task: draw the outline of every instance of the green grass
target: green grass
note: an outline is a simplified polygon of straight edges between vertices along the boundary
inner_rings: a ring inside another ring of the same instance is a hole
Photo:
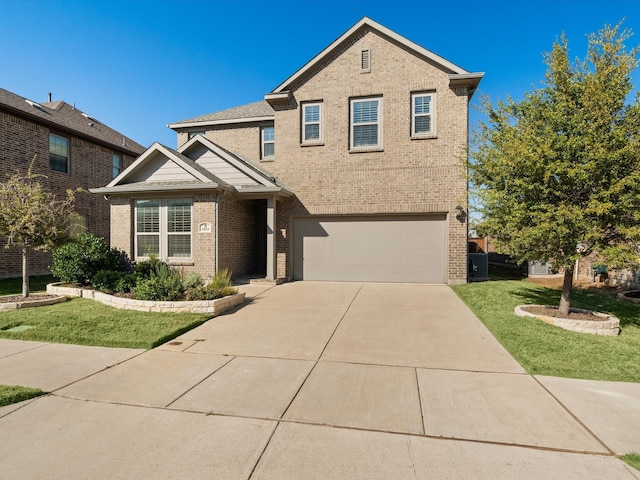
[[[16,403],[46,394],[42,390],[33,388],[18,386],[12,386],[0,385],[0,407]]]
[[[22,293],[22,278],[12,278],[0,280],[0,296],[9,295],[16,295]],[[29,285],[30,293],[40,292],[44,292],[48,283],[56,282],[58,280],[50,275],[45,276],[30,276],[29,281]]]
[[[633,382],[640,382],[640,362],[637,355],[640,350],[640,305],[618,300],[610,294],[595,290],[574,290],[572,297],[572,306],[612,314],[620,319],[622,332],[618,337],[598,336],[567,331],[528,317],[519,317],[513,312],[516,306],[522,304],[559,304],[560,291],[524,281],[503,280],[454,286],[453,289],[519,363],[531,374],[587,379]]]
[[[635,453],[632,453],[619,457],[624,461],[629,465],[638,470],[640,470],[640,454]]]
[[[212,316],[208,314],[178,313],[150,313],[116,309],[88,299],[74,298],[62,303],[49,306],[12,310],[0,312],[0,338],[84,345],[149,349],[164,343],[201,324]],[[18,332],[10,332],[5,330],[20,325],[28,325],[36,328]]]

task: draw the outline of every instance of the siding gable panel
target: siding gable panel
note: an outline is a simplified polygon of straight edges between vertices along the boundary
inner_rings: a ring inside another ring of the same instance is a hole
[[[206,169],[225,182],[231,185],[237,186],[242,185],[249,185],[256,186],[261,184],[256,181],[230,164],[215,153],[203,148],[201,151],[191,152],[190,156],[197,164]]]
[[[193,181],[194,177],[188,172],[174,162],[163,155],[160,155],[145,164],[144,168],[134,172],[126,178],[124,183],[139,183],[143,182],[152,183],[172,182],[181,181]]]

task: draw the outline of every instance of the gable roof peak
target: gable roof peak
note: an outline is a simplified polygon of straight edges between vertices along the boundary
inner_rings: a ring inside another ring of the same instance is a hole
[[[360,20],[328,46],[309,61],[292,75],[270,92],[265,95],[265,100],[284,100],[283,96],[288,93],[289,89],[294,82],[299,79],[330,55],[346,41],[363,28],[367,27],[392,40],[398,43],[434,64],[450,75],[468,75],[472,74],[451,62],[393,31],[368,17],[364,16]]]

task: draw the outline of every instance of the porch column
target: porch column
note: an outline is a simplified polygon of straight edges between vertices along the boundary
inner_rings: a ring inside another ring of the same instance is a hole
[[[267,223],[266,234],[267,238],[266,239],[266,278],[269,280],[275,280],[276,264],[276,252],[275,229],[275,217],[276,201],[275,196],[267,197],[266,225]]]

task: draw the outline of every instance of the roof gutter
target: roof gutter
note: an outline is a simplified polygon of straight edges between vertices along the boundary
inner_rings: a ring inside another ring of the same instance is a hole
[[[249,117],[238,118],[234,119],[208,120],[174,123],[166,126],[172,129],[205,126],[229,124],[247,123],[251,123],[267,121],[273,121],[276,116],[272,115],[271,116]]]
[[[173,192],[203,190],[217,190],[230,191],[234,189],[216,183],[212,183],[210,184],[178,185],[155,185],[151,184],[147,185],[137,185],[133,187],[124,185],[122,186],[108,187],[90,188],[88,192],[95,194],[101,194],[105,195],[110,194],[123,194],[121,195],[131,194],[165,192],[169,191]]]
[[[468,96],[470,100],[473,95],[484,75],[484,72],[476,72],[478,73],[455,74],[449,74],[450,87],[466,86],[469,90]]]

